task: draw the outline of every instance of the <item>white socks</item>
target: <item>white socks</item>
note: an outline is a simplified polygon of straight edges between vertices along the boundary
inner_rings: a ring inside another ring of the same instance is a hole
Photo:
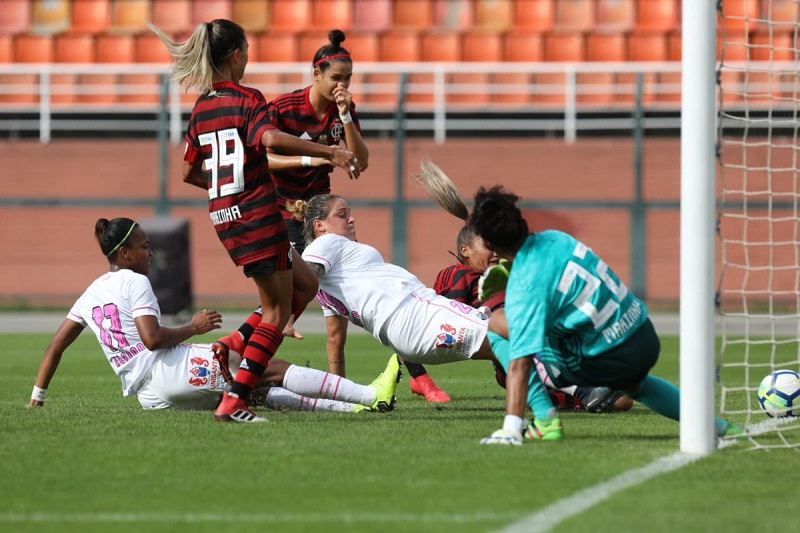
[[[371,386],[366,386],[358,384],[348,379],[316,369],[306,367],[302,367],[292,364],[286,371],[283,382],[283,387],[297,394],[314,398],[336,400],[369,406],[375,400],[376,390]]]
[[[358,406],[355,404],[335,400],[312,398],[300,395],[281,387],[274,386],[269,389],[266,399],[267,405],[276,408],[281,408],[293,410],[317,411],[352,412]]]

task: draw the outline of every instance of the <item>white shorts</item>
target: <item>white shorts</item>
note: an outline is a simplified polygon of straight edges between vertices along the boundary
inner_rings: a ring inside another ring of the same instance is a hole
[[[487,334],[488,328],[488,317],[481,311],[465,304],[438,295],[431,290],[430,292],[412,293],[384,324],[381,330],[381,339],[407,361],[425,364],[440,364],[468,360],[479,350]]]
[[[181,344],[171,349],[160,351],[148,377],[136,393],[139,401],[144,409],[161,409],[165,408],[182,409],[210,409],[215,407],[227,385],[219,370],[219,363],[214,359],[210,344]]]

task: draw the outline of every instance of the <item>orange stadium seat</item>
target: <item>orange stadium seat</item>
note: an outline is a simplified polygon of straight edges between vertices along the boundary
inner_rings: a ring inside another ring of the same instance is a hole
[[[152,19],[152,23],[168,34],[183,38],[194,29],[191,17],[191,0],[152,0],[151,11]]]
[[[35,34],[44,35],[48,35],[62,32],[68,30],[70,26],[70,6],[68,0],[33,0],[31,15],[31,32]]]
[[[0,34],[9,34],[26,33],[30,27],[31,19],[30,6],[28,0],[6,0],[0,13]]]
[[[742,31],[748,31],[756,28],[759,11],[759,7],[758,0],[726,0],[721,4],[723,17],[722,22],[727,30]]]
[[[433,4],[432,0],[395,0],[393,3],[393,27],[399,29],[411,28],[419,30],[425,30],[431,27],[433,23]]]
[[[59,63],[93,63],[95,58],[94,36],[87,34],[72,34],[68,33],[55,37],[55,51],[54,62]],[[52,74],[52,103],[74,103],[78,101],[78,94],[75,88],[78,80],[78,74]]]
[[[586,35],[586,61],[595,62],[624,62],[626,58],[626,46],[625,35],[619,32],[607,33],[596,32]],[[578,75],[578,81],[588,92],[577,96],[578,102],[589,103],[608,103],[614,100],[615,76],[614,72],[604,72],[600,73],[583,73]]]
[[[380,62],[416,62],[420,60],[420,45],[417,32],[413,30],[391,30],[380,36]],[[365,95],[365,100],[372,103],[389,104],[395,105],[398,100],[398,86],[400,78],[398,74],[380,74],[370,74],[368,78],[369,83],[383,86]]]
[[[72,0],[71,7],[71,22],[70,31],[74,33],[84,33],[97,34],[102,33],[108,30],[110,26],[111,16],[110,4],[109,0]]]
[[[780,69],[768,62],[768,72],[753,68],[747,73],[744,79],[748,85],[748,102],[763,102],[784,96],[788,92],[780,85],[789,83],[794,79],[795,73]],[[783,61],[792,62],[794,58],[793,35],[788,33],[772,33],[767,30],[753,31],[750,35],[750,42],[749,56],[751,61],[759,61],[772,62]]]
[[[390,0],[352,0],[352,28],[357,30],[384,31],[391,29],[393,23],[392,16],[392,4]]]
[[[378,36],[372,32],[361,32],[354,31],[346,33],[346,41],[343,43],[343,47],[349,51],[352,59],[356,64],[360,62],[376,62],[380,60],[380,49]],[[357,65],[354,67],[357,72]],[[309,62],[312,59],[308,58]]]
[[[512,0],[475,0],[474,9],[474,28],[483,30],[498,31],[507,30],[512,26],[513,18],[513,4]]]
[[[678,71],[674,73],[662,73],[657,76],[658,83],[664,86],[662,90],[657,96],[657,101],[678,102],[681,98],[681,75]],[[667,60],[671,62],[680,62],[682,59],[682,33],[678,30],[667,34]]]
[[[761,2],[761,17],[763,26],[768,26],[766,21],[770,21],[773,31],[792,32],[797,24],[800,22],[800,5],[794,0],[772,0]]]
[[[498,32],[475,30],[464,34],[462,38],[462,46],[463,62],[501,62],[503,57],[503,47],[502,34]],[[464,87],[472,87],[471,92],[451,95],[449,100],[455,103],[485,103],[491,99],[490,84],[491,75],[480,72],[452,74],[452,81]]]
[[[629,62],[660,62],[667,61],[668,53],[667,40],[665,34],[658,32],[635,32],[628,35],[626,47],[626,57]],[[636,82],[636,74],[621,74],[617,77],[619,86],[627,86],[627,90],[617,95],[616,101],[633,102]],[[653,101],[656,97],[654,85],[657,81],[657,75],[648,73],[644,75],[643,102]]]
[[[596,30],[601,31],[618,32],[631,30],[635,24],[635,17],[634,0],[597,0],[596,7]]]
[[[111,20],[110,31],[117,33],[124,33],[128,32],[133,33],[149,31],[145,22],[151,20],[151,0],[113,0],[111,7]]]
[[[14,37],[12,48],[12,63],[52,63],[54,55],[52,37],[21,34]],[[15,103],[34,103],[39,101],[38,92],[38,76],[34,74],[0,76],[0,86],[27,92],[23,94],[0,94],[0,101]]]
[[[172,63],[172,57],[159,38],[151,32],[134,35],[133,46],[133,63],[148,64],[158,63],[166,65]],[[161,80],[159,74],[125,74],[120,77],[120,84],[141,88],[141,92],[134,94],[120,94],[120,101],[132,103],[147,103],[154,104],[160,101],[159,85]]]
[[[134,35],[97,35],[95,39],[95,63],[134,63]],[[96,92],[79,95],[79,101],[86,103],[111,104],[120,101],[118,88],[121,83],[120,77],[115,74],[89,74],[81,76],[84,88]]]
[[[316,30],[323,30],[328,31],[332,29],[340,29],[344,31],[349,30],[352,25],[352,5],[350,0],[313,0],[312,7],[312,28]]]
[[[503,38],[503,62],[541,62],[543,58],[543,35],[537,32],[514,30],[505,34]],[[532,75],[525,73],[505,73],[497,75],[495,79],[496,83],[509,86],[509,92],[496,94],[492,96],[495,102],[514,103],[522,103],[531,100],[528,86],[533,80]]]
[[[327,31],[315,31],[302,34],[298,38],[298,61],[303,62],[307,62],[310,66],[318,49],[330,43]],[[341,45],[346,49],[347,39]]]
[[[308,29],[311,23],[311,0],[271,0],[270,5],[270,30],[299,32]]]
[[[217,19],[226,19],[231,20],[233,16],[232,5],[231,0],[193,0],[192,4],[191,15],[192,27],[202,23]]]
[[[7,34],[0,34],[0,64],[12,63],[13,59],[13,39],[11,35]]]
[[[636,26],[637,30],[646,31],[669,31],[675,29],[679,26],[679,14],[680,0],[637,0],[636,5]]]
[[[590,31],[594,29],[595,25],[595,4],[594,0],[555,0],[555,12],[554,29],[558,31]]]
[[[441,29],[448,30],[461,30],[465,31],[471,29],[474,24],[474,5],[471,0],[434,0],[434,26]]]
[[[555,14],[554,0],[517,0],[514,4],[514,17],[513,26],[517,29],[542,32],[550,31],[553,27]]]
[[[550,62],[582,62],[585,58],[585,48],[584,37],[581,32],[553,32],[545,36],[543,48],[544,52],[544,60]],[[535,81],[542,92],[531,96],[534,102],[563,104],[565,100],[564,96],[566,79],[565,74],[555,73],[536,74]]]
[[[251,50],[255,49],[258,62],[296,62],[301,60],[298,53],[298,45],[296,33],[291,32],[271,32],[256,36],[250,36],[250,46]]]
[[[232,0],[232,20],[236,22],[240,25],[248,32],[260,32],[269,28],[269,3],[263,0]]]
[[[460,62],[462,59],[460,32],[444,31],[439,31],[435,30],[421,35],[421,60],[428,62]]]

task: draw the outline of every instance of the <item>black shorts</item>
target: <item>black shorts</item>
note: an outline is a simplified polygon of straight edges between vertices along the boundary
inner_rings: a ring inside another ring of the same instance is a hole
[[[288,234],[288,238],[293,248],[301,255],[305,248],[306,244],[303,229],[303,224],[301,221],[294,219],[288,219],[286,223]]]
[[[575,370],[549,360],[545,363],[549,376],[559,376],[553,380],[557,388],[571,385],[594,386],[605,386],[618,390],[635,390],[657,363],[660,352],[660,341],[651,321],[647,319],[631,337],[619,346],[594,357],[581,357],[579,369]],[[562,352],[562,357],[573,358],[570,354]],[[552,366],[558,367],[554,372],[550,370]]]
[[[266,258],[243,266],[243,271],[246,277],[253,277],[262,274],[273,274],[280,271],[292,270],[292,258],[291,247],[288,247],[288,252]]]

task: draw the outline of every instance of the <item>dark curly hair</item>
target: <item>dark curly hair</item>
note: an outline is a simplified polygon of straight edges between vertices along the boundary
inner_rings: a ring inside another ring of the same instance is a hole
[[[474,207],[467,224],[473,227],[476,233],[482,237],[488,246],[499,254],[509,253],[514,254],[522,245],[529,234],[528,224],[516,204],[520,198],[516,195],[505,191],[502,186],[497,185],[487,190],[482,186],[476,193],[474,199]]]

